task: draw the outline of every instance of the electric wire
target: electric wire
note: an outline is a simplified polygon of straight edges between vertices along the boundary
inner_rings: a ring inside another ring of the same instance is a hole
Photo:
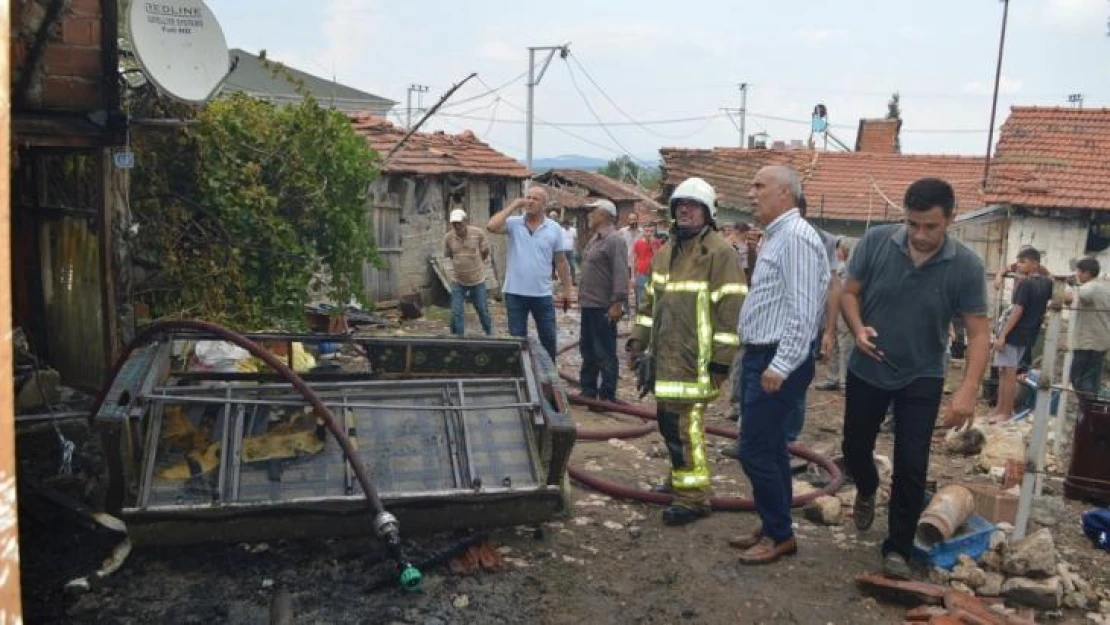
[[[622,144],[609,129],[607,125],[603,122],[590,102],[588,98],[578,83],[576,76],[570,63],[566,62],[564,57],[564,64],[570,77],[574,89],[578,93],[586,107],[598,123],[600,128],[621,151],[630,158],[637,162],[642,162],[630,153],[632,152]]]
[[[568,56],[579,69],[586,78],[611,106],[631,123],[652,135],[661,138],[672,140],[677,140],[686,139],[704,130],[717,116],[712,116],[708,117],[709,121],[701,126],[697,131],[686,135],[671,135],[657,132],[652,129],[646,124],[640,122],[629,114],[617,104],[614,100],[598,83],[580,61],[577,56],[572,53],[568,53]]]
[[[495,88],[488,85],[480,76],[476,76],[477,80],[488,90],[486,92],[450,103],[445,103],[440,109],[449,109],[493,95],[510,86],[527,76],[527,71],[525,71]]]

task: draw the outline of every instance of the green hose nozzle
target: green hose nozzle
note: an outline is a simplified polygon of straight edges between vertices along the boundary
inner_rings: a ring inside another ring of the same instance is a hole
[[[420,590],[422,584],[423,576],[419,569],[412,565],[408,565],[400,572],[399,581],[402,587],[406,590],[412,592]]]

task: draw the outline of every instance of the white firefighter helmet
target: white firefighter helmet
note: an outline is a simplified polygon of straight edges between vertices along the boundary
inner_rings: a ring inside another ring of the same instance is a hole
[[[692,177],[685,180],[677,186],[671,196],[669,203],[673,220],[675,212],[675,203],[679,200],[686,199],[696,201],[707,207],[709,214],[709,219],[715,221],[717,216],[717,196],[713,187],[702,178]]]

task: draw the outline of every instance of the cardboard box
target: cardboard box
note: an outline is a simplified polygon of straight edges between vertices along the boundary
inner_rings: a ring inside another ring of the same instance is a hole
[[[993,523],[1014,523],[1016,518],[1019,497],[1006,492],[996,485],[981,484],[966,486],[972,493],[974,498],[975,512]]]

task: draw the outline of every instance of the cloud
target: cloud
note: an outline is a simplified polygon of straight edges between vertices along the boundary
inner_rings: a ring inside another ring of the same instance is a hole
[[[847,31],[840,29],[829,29],[825,28],[809,29],[808,28],[797,31],[796,35],[806,45],[813,47],[821,46],[830,43],[845,41],[849,38]]]
[[[1041,21],[1055,30],[1066,32],[1097,32],[1101,34],[1105,34],[1107,15],[1110,11],[1110,7],[1105,0],[1045,0],[1041,7],[1040,14]]]
[[[495,41],[488,41],[479,46],[475,51],[475,56],[481,59],[502,62],[518,62],[524,58],[525,51],[525,47],[515,47],[507,42],[499,40]]]
[[[359,88],[376,92],[382,90],[379,68],[388,66],[386,59],[382,58],[380,42],[388,36],[391,40],[404,41],[407,36],[397,25],[388,21],[377,0],[329,0],[324,13],[325,17],[320,27],[326,46],[311,58],[333,65],[339,79]]]
[[[1011,95],[1020,93],[1023,89],[1024,84],[1022,80],[1003,75],[999,82],[999,93],[1005,95]],[[971,81],[964,84],[963,91],[966,93],[976,95],[992,95],[994,86],[992,82],[976,81]]]

